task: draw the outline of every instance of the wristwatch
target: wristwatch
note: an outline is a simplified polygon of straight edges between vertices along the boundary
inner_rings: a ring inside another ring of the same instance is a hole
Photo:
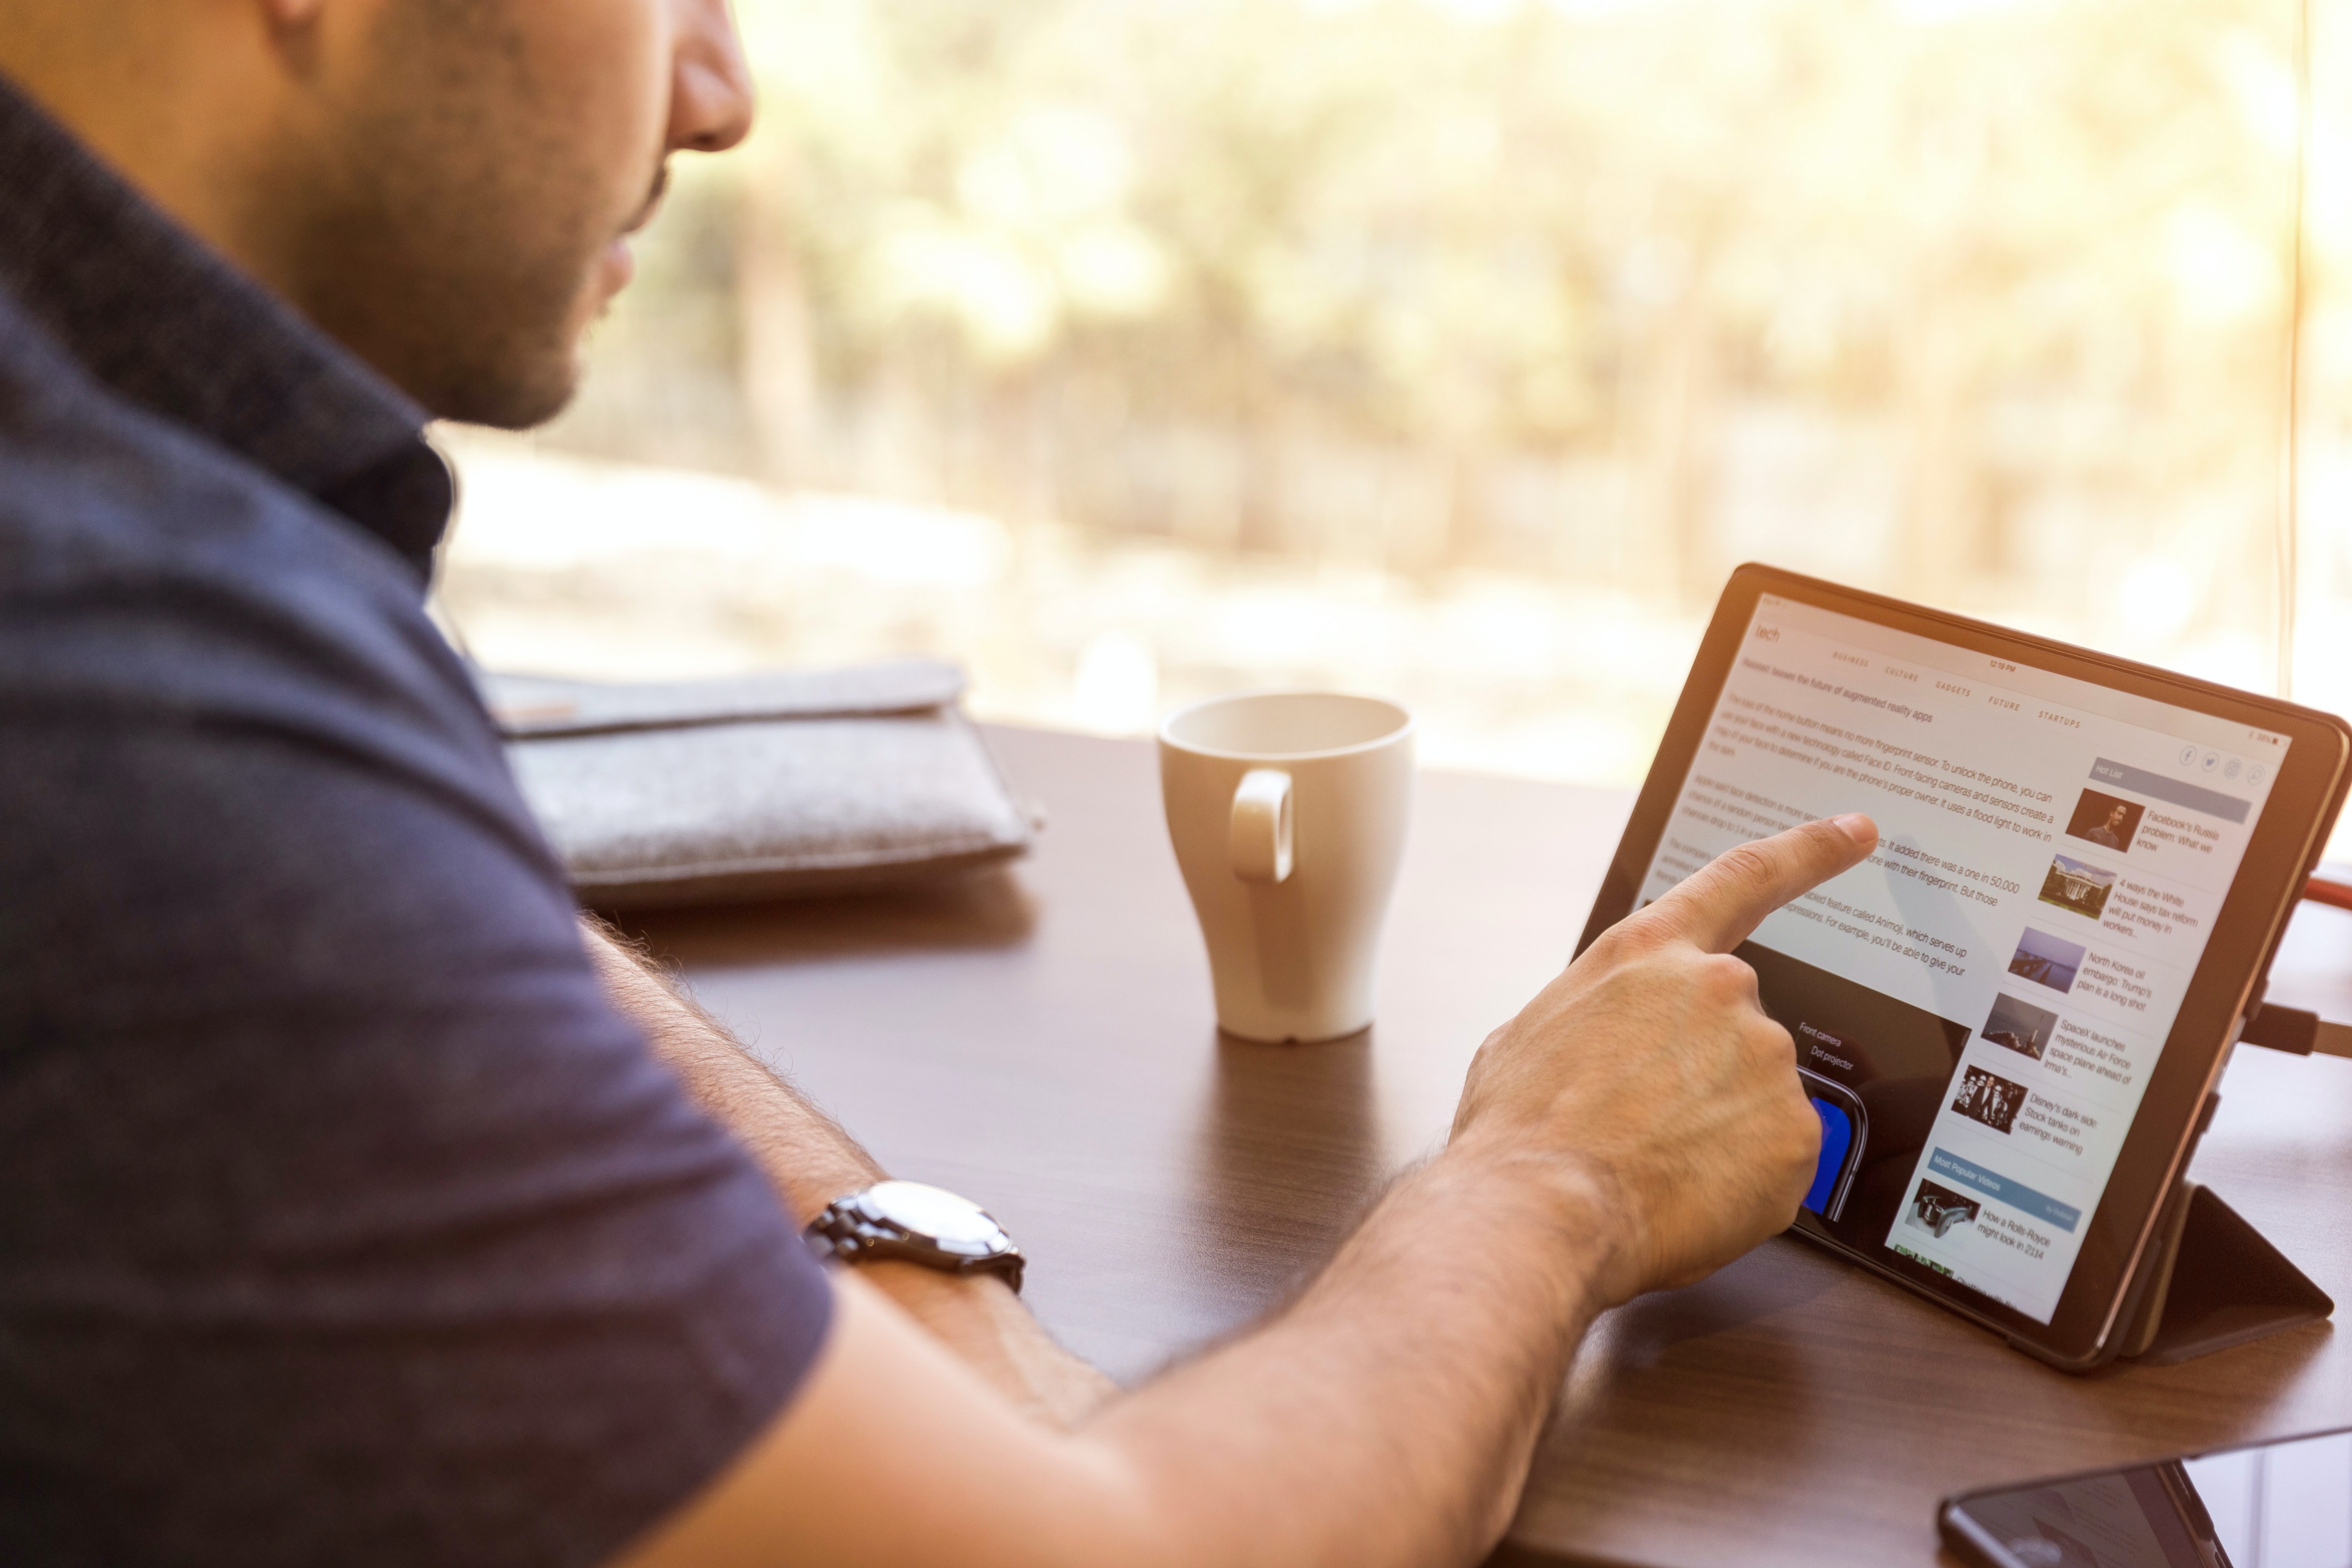
[[[916,1182],[889,1179],[833,1202],[808,1227],[804,1237],[816,1255],[852,1263],[881,1258],[896,1258],[956,1274],[995,1273],[1019,1292],[1025,1259],[1010,1237],[991,1215],[969,1200],[940,1188]]]

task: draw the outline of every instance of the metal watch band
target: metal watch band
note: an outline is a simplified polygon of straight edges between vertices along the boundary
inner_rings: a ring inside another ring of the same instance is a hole
[[[1020,1291],[1026,1260],[1007,1237],[1003,1248],[981,1255],[963,1254],[940,1247],[932,1238],[911,1232],[903,1226],[862,1212],[857,1206],[863,1192],[837,1200],[820,1214],[803,1234],[814,1255],[851,1265],[878,1259],[898,1259],[949,1273],[970,1275],[992,1273],[1001,1276],[1016,1294]]]

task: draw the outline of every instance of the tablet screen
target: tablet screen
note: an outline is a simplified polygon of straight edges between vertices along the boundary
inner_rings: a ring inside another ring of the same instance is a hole
[[[1805,1201],[1823,1229],[1852,1245],[1887,1247],[2047,1325],[2290,743],[2287,737],[1767,594],[1751,618],[1638,894],[1647,903],[1724,849],[1811,818],[1860,809],[1877,820],[1882,844],[1869,860],[1766,919],[1739,953],[1756,969],[1766,1009],[1791,1031],[1817,1110],[1843,1140],[1838,1181],[1818,1181]]]

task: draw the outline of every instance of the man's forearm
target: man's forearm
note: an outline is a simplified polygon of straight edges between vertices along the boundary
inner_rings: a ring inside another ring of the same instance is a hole
[[[716,1562],[885,1565],[951,1561],[976,1568],[1282,1567],[1304,1562],[1411,1568],[1477,1562],[1506,1527],[1546,1411],[1627,1231],[1622,1217],[1558,1167],[1459,1145],[1399,1183],[1317,1284],[1273,1321],[1105,1408],[1072,1433],[1046,1433],[1012,1415],[899,1317],[856,1288],[841,1292],[834,1342],[787,1415],[714,1489],[631,1559],[631,1568],[682,1568]],[[869,1489],[878,1470],[901,1476],[891,1508],[844,1510],[835,1500]]]
[[[610,995],[644,1029],[656,1054],[677,1073],[706,1112],[733,1131],[759,1162],[798,1226],[804,1227],[830,1203],[885,1177],[883,1169],[845,1130],[761,1061],[605,927],[583,921],[583,939]],[[960,1278],[901,1261],[864,1265],[863,1275],[1024,1409],[1055,1425],[1066,1425],[1089,1412],[1116,1389],[1105,1376],[1055,1344],[1002,1280],[993,1276]]]
[[[1583,1234],[1560,1239],[1561,1215],[1589,1215],[1581,1193],[1559,1193],[1556,1164],[1529,1159],[1520,1181],[1499,1160],[1463,1148],[1403,1179],[1300,1300],[1258,1332],[1111,1405],[1109,1383],[1055,1346],[998,1280],[956,1279],[910,1265],[871,1265],[859,1272],[1023,1407],[1061,1426],[1100,1409],[1085,1429],[1134,1456],[1140,1472],[1197,1495],[1265,1496],[1265,1477],[1293,1469],[1317,1500],[1275,1518],[1244,1508],[1206,1524],[1259,1537],[1297,1530],[1301,1555],[1344,1518],[1363,1523],[1369,1561],[1447,1561],[1503,1528],[1569,1352],[1592,1315],[1591,1286],[1606,1229],[1593,1215]],[[592,928],[588,939],[609,988],[709,1112],[746,1140],[803,1224],[835,1197],[881,1177],[881,1168],[847,1135],[607,933]],[[1238,1540],[1200,1560],[1286,1562],[1283,1552],[1244,1552]],[[1401,1531],[1425,1548],[1389,1556]],[[1242,1406],[1261,1413],[1238,1432],[1230,1418]],[[1377,1419],[1384,1436],[1367,1444],[1365,1424]],[[1192,1500],[1179,1496],[1169,1506],[1191,1514]]]
[[[1575,1347],[1601,1304],[1597,1289],[1617,1227],[1601,1197],[1557,1163],[1454,1150],[1402,1181],[1307,1293],[1271,1324],[1110,1406],[1083,1430],[1120,1448],[1160,1497],[1160,1509],[1185,1523],[1186,1560],[1240,1563],[1341,1561],[1365,1564],[1466,1562],[1488,1547],[1507,1524],[1544,1420]],[[1216,1510],[1197,1507],[1204,1496],[1226,1500]]]
[[[644,1029],[655,1054],[677,1073],[702,1109],[735,1134],[759,1162],[799,1226],[805,1227],[833,1201],[883,1178],[883,1169],[839,1124],[805,1099],[652,968],[638,952],[597,921],[583,922],[583,937],[604,986],[621,1010]]]

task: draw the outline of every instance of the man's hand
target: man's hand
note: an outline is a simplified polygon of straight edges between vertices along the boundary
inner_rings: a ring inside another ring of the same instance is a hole
[[[1593,1284],[1602,1306],[1702,1278],[1791,1222],[1818,1160],[1820,1127],[1797,1079],[1792,1037],[1760,1011],[1754,972],[1728,953],[1774,909],[1864,858],[1877,842],[1874,824],[1858,814],[1814,823],[1732,849],[1612,929],[1479,1049],[1456,1116],[1453,1148],[1545,1174],[1621,1217],[1620,1244]]]

